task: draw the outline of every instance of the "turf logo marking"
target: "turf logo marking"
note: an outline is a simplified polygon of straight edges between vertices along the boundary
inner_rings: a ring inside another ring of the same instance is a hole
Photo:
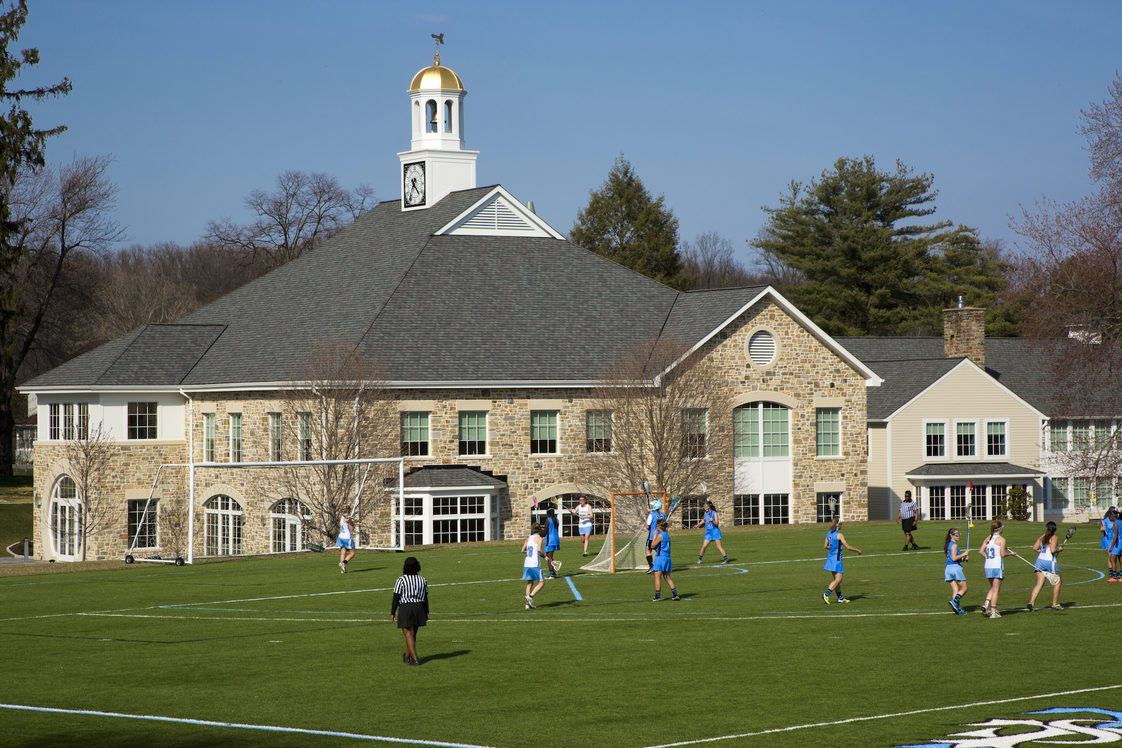
[[[993,718],[960,726],[974,729],[951,733],[946,738],[936,739],[930,742],[909,744],[898,748],[972,748],[977,747],[1010,748],[1037,741],[1060,742],[1064,744],[1107,743],[1122,741],[1122,712],[1091,707],[1079,708],[1053,708],[1022,713],[1026,715],[1067,715],[1063,718],[1048,721],[1030,718],[1011,719]]]

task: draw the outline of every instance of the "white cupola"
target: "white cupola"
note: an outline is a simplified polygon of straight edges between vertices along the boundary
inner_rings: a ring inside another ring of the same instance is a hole
[[[421,70],[413,77],[409,90],[411,114],[411,150],[398,154],[401,164],[402,210],[428,208],[450,192],[476,187],[476,152],[464,148],[464,123],[463,100],[467,93],[459,76],[452,69],[440,65],[440,56],[438,51],[433,57],[434,64]],[[443,35],[434,35],[439,49]]]

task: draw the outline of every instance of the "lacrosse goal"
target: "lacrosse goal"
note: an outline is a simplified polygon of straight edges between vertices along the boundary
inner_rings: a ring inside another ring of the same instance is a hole
[[[609,527],[601,550],[591,562],[580,567],[585,570],[612,573],[618,571],[634,569],[646,569],[646,540],[648,529],[645,524],[652,501],[658,500],[665,506],[665,491],[645,492],[617,492],[611,494]]]

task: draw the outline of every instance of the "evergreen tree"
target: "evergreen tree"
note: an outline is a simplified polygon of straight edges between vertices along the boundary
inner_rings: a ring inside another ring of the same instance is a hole
[[[895,172],[879,171],[871,155],[860,159],[842,158],[807,186],[793,181],[777,208],[763,208],[770,216],[768,226],[751,244],[801,274],[803,282],[789,291],[793,301],[827,332],[837,335],[889,334],[933,334],[939,330],[939,311],[960,293],[970,305],[983,303],[974,291],[1000,284],[998,268],[981,253],[973,230],[963,226],[953,227],[950,221],[924,223],[920,220],[935,213],[932,175],[916,173],[897,160]],[[953,282],[941,274],[952,268],[957,276]]]
[[[683,275],[678,250],[678,221],[664,203],[663,195],[653,199],[628,161],[621,155],[616,160],[606,180],[598,190],[592,191],[587,207],[579,212],[569,236],[575,243],[666,284],[679,288],[688,285],[688,279]]]
[[[44,147],[46,138],[66,130],[61,126],[46,130],[34,128],[30,114],[21,107],[26,100],[35,101],[69,93],[72,84],[65,78],[55,85],[22,89],[12,86],[22,67],[39,64],[38,49],[24,49],[17,54],[8,48],[15,42],[28,14],[26,0],[19,1],[0,16],[0,280],[0,411],[0,477],[10,476],[12,471],[14,417],[12,411],[12,400],[18,366],[26,354],[31,341],[17,332],[24,289],[15,281],[17,268],[26,254],[19,236],[24,232],[23,221],[14,218],[11,204],[13,189],[21,174],[42,168],[45,164]]]

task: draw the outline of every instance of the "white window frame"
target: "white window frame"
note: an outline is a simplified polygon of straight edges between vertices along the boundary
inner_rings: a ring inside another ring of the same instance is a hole
[[[484,457],[489,456],[491,443],[489,432],[490,422],[489,413],[487,410],[471,409],[457,411],[457,455],[467,457]],[[482,452],[466,452],[462,450],[465,443],[470,443],[479,440],[473,440],[465,441],[463,438],[464,435],[462,430],[464,425],[462,419],[466,415],[483,415],[483,438],[484,448]],[[430,442],[431,440],[431,430],[430,432]]]
[[[952,459],[953,450],[949,449],[948,428],[949,423],[947,419],[923,419],[923,430],[921,436],[921,447],[924,460],[928,462],[944,462]],[[928,455],[927,433],[929,425],[941,425],[943,432],[942,437],[943,455]]]
[[[312,519],[310,510],[307,505],[293,498],[287,498],[276,501],[270,508],[270,532],[269,536],[270,552],[275,553],[282,553],[299,551],[304,549],[304,525]],[[278,548],[277,538],[279,534],[283,534],[283,547]]]
[[[268,420],[269,460],[274,462],[283,460],[283,429],[282,414],[278,412],[272,412],[268,414]]]
[[[815,448],[816,458],[835,459],[844,457],[842,449],[842,421],[841,408],[836,406],[830,407],[819,407],[815,408]],[[821,449],[822,441],[821,437],[822,433],[819,428],[819,415],[824,412],[832,412],[836,414],[836,432],[833,433],[836,437],[836,441],[833,446],[836,451],[825,453]]]
[[[207,556],[228,556],[244,554],[245,532],[245,511],[238,500],[226,494],[214,494],[204,504],[204,549]],[[212,550],[218,551],[212,554]]]
[[[985,432],[985,444],[983,458],[990,460],[1007,460],[1011,452],[1010,447],[1010,431],[1008,419],[987,419],[984,423],[983,428]],[[1004,449],[1001,454],[990,454],[989,441],[989,428],[991,424],[1001,424],[1003,428],[1003,443]]]
[[[82,511],[76,483],[70,475],[61,475],[52,488],[49,510],[49,536],[56,559],[63,561],[74,561],[80,558],[82,543]],[[73,489],[73,495],[63,495],[62,488],[64,481]]]
[[[977,461],[979,458],[979,419],[955,419],[953,423],[954,440],[953,459],[965,461]],[[973,426],[973,452],[968,455],[963,455],[959,454],[959,438],[958,429],[960,425],[965,425],[968,424]]]
[[[557,455],[561,453],[560,436],[560,411],[556,409],[532,409],[529,416],[530,438],[528,446],[530,455]],[[534,447],[535,442],[550,441],[547,439],[535,439],[534,434],[534,417],[536,414],[552,420],[553,442],[553,451],[535,451]]]
[[[463,531],[461,521],[482,520],[483,541],[500,539],[498,504],[498,498],[492,489],[474,488],[451,489],[428,493],[405,493],[406,507],[405,521],[410,522],[420,522],[420,536],[423,544],[452,544],[460,542],[476,542],[459,540]],[[457,525],[455,541],[437,541],[434,528],[436,521],[455,521]],[[458,504],[456,512],[435,514],[434,507],[437,501],[456,499]],[[462,511],[464,498],[481,499],[482,509],[480,513]],[[394,503],[393,516],[395,523],[401,519],[399,506]]]
[[[152,498],[150,503],[145,499],[130,499],[126,501],[126,528],[128,541],[131,548],[142,550],[160,548],[159,498]],[[153,529],[151,533],[146,532],[140,535],[140,523],[143,516],[146,523],[150,523]],[[137,534],[146,540],[137,540]],[[145,516],[145,505],[147,505],[147,513]],[[133,526],[135,514],[135,525]]]
[[[232,412],[228,414],[229,420],[229,461],[235,463],[244,461],[244,420],[241,412]]]
[[[202,457],[204,462],[216,462],[216,413],[203,413],[203,436],[202,445],[203,453]]]

